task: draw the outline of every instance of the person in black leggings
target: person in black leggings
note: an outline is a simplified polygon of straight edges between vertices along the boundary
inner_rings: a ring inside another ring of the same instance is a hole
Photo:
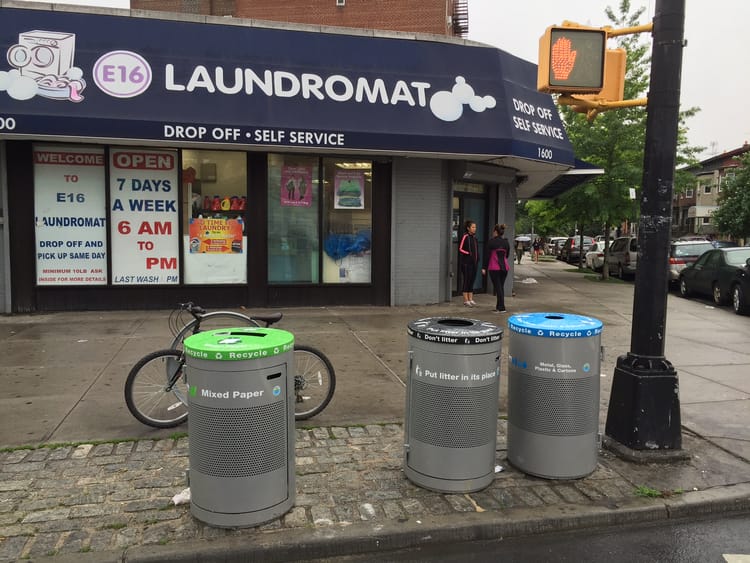
[[[482,273],[489,273],[492,282],[496,293],[496,304],[494,312],[502,313],[506,311],[504,300],[504,284],[508,274],[509,268],[509,264],[508,257],[510,253],[510,245],[507,239],[503,237],[506,225],[500,225],[496,224],[493,229],[493,236],[488,243]]]
[[[468,219],[465,223],[465,231],[461,239],[458,250],[460,270],[462,277],[462,289],[464,301],[464,306],[471,307],[476,305],[473,299],[473,295],[474,281],[476,276],[479,259],[478,248],[478,243],[475,236],[476,230],[476,223]]]

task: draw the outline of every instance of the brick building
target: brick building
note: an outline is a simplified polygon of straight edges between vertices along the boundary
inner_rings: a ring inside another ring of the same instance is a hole
[[[380,0],[376,2],[369,0],[287,0],[283,2],[266,0],[131,0],[131,9],[140,9],[206,15],[227,16],[259,20],[385,30],[434,34],[459,37],[466,37],[468,30],[468,0]]]

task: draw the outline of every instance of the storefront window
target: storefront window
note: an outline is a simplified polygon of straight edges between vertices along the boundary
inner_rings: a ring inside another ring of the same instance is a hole
[[[104,150],[99,147],[56,145],[35,145],[33,150],[34,166],[34,200],[37,285],[107,285],[107,258],[106,239],[107,233]]]
[[[182,168],[183,198],[181,204],[184,221],[183,245],[185,284],[226,284],[247,283],[247,270],[248,242],[244,220],[246,207],[251,203],[247,201],[247,169],[245,153],[220,151],[184,150]]]
[[[367,160],[355,160],[323,159],[324,192],[323,221],[324,238],[323,279],[324,283],[371,283],[372,199],[372,162]]]
[[[112,147],[110,151],[110,229],[112,260],[112,285],[179,284],[179,241],[177,152],[161,149]]]
[[[270,154],[268,165],[268,283],[319,283],[319,218],[318,159],[313,157]]]

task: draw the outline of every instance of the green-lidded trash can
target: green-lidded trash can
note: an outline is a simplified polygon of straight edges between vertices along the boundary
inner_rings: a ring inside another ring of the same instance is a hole
[[[287,331],[268,328],[248,328],[215,329],[196,334],[184,340],[188,393],[189,481],[191,496],[191,513],[198,519],[215,527],[234,528],[255,526],[279,517],[291,509],[295,502],[294,387],[294,336]]]
[[[601,340],[602,322],[594,318],[571,314],[542,312],[510,316],[508,323],[509,328],[508,377],[508,426],[507,443],[508,459],[511,464],[527,474],[554,479],[570,479],[583,477],[593,472],[596,467],[599,442],[599,415]]]
[[[417,320],[408,324],[409,350],[409,367],[407,387],[404,456],[404,472],[409,480],[427,489],[449,493],[477,491],[488,486],[495,476],[502,329],[491,323],[470,319],[438,317]]]

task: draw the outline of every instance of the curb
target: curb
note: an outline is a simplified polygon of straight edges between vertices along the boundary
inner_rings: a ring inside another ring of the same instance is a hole
[[[718,513],[727,514],[750,511],[750,482],[736,485],[687,493],[667,499],[635,499],[619,503],[605,503],[599,506],[583,505],[547,506],[542,509],[526,508],[512,508],[503,513],[469,513],[462,515],[431,516],[417,520],[379,524],[355,524],[345,527],[258,532],[255,536],[231,537],[214,540],[194,540],[167,545],[135,546],[119,552],[80,554],[69,554],[53,558],[55,562],[86,563],[91,560],[100,563],[120,562],[137,563],[165,563],[219,561],[230,563],[252,561],[277,562],[366,555],[381,557],[392,551],[454,543],[507,539],[534,535],[598,529],[610,527],[698,518]]]

